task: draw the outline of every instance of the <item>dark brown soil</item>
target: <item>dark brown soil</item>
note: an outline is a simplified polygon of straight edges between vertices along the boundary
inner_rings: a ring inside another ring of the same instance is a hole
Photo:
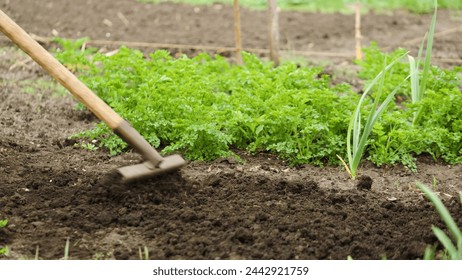
[[[75,102],[68,96],[59,95],[47,75],[1,36],[0,70],[0,219],[9,219],[9,225],[0,231],[0,246],[9,245],[8,259],[33,258],[38,247],[40,259],[58,259],[63,257],[66,240],[70,239],[70,258],[75,259],[139,259],[138,248],[148,247],[152,259],[346,259],[349,255],[356,259],[421,259],[426,246],[438,243],[431,230],[431,224],[444,227],[437,213],[415,186],[416,180],[433,185],[458,222],[462,226],[461,206],[456,198],[461,189],[462,166],[450,166],[424,158],[419,160],[417,174],[399,166],[377,168],[366,162],[361,169],[363,180],[359,182],[351,181],[341,166],[320,168],[307,165],[293,168],[269,155],[250,156],[239,152],[247,163],[241,165],[230,159],[223,159],[210,163],[191,162],[178,172],[127,186],[111,181],[110,174],[114,168],[139,162],[140,156],[130,153],[110,158],[105,150],[89,151],[75,147],[67,136],[93,126],[97,121],[89,112],[74,110]],[[50,36],[53,28],[63,37],[88,37],[115,40],[232,46],[232,12],[227,6],[199,7],[169,4],[147,5],[127,0],[23,0],[1,2],[0,7],[27,30],[40,36]],[[281,26],[284,45],[292,49],[340,52],[350,52],[354,45],[352,33],[353,16],[344,15],[326,15],[283,12]],[[363,21],[365,41],[376,40],[382,46],[397,46],[406,40],[421,37],[428,25],[429,17],[399,12],[393,15],[366,15]],[[265,48],[266,43],[265,12],[243,9],[243,34],[245,47]],[[435,52],[438,58],[460,59],[462,54],[460,33],[439,37]],[[461,25],[460,18],[447,11],[441,11],[438,24],[439,32]],[[128,19],[128,27],[123,24],[118,12]],[[457,63],[444,61],[446,66]]]

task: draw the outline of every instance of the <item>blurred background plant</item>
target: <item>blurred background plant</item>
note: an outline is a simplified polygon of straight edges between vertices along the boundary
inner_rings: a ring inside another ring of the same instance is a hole
[[[437,195],[428,187],[421,183],[417,183],[417,187],[421,190],[434,206],[445,224],[450,235],[449,237],[442,229],[432,225],[432,230],[433,232],[444,248],[443,254],[439,254],[439,258],[445,259],[456,260],[462,260],[462,233],[457,224],[446,207],[444,205]],[[436,247],[429,246],[425,253],[424,259],[435,259],[436,255]],[[462,193],[460,193],[460,201],[462,204]]]
[[[295,9],[325,12],[337,12],[354,13],[354,5],[356,0],[278,0],[277,2],[279,7],[283,9]],[[361,0],[363,10],[372,10],[380,12],[399,9],[406,9],[418,13],[428,13],[433,11],[434,5],[434,0]],[[200,5],[203,4],[213,4],[220,3],[232,5],[232,0],[137,0],[141,2],[151,3],[172,2],[194,4]],[[246,7],[260,9],[266,8],[267,0],[240,0],[241,5]],[[462,1],[458,0],[439,0],[438,8],[461,9],[462,7]]]

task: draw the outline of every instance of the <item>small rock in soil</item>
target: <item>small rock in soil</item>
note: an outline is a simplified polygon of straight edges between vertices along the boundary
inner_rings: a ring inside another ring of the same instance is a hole
[[[205,180],[205,185],[215,187],[219,186],[221,183],[221,179],[219,175],[215,174],[211,175]]]
[[[366,175],[362,175],[357,179],[356,188],[359,190],[370,190],[372,186],[373,180],[372,178]]]

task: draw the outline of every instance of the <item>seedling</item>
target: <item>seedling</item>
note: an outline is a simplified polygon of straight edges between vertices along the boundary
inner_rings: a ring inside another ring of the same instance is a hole
[[[379,107],[379,104],[383,89],[384,78],[386,74],[404,55],[401,55],[386,66],[384,68],[368,86],[361,97],[351,118],[350,121],[347,134],[347,140],[348,168],[346,168],[352,179],[355,179],[358,167],[366,148],[368,139],[374,125],[378,119],[393,99],[397,91],[400,87],[409,77],[408,77],[389,94]],[[373,105],[369,112],[364,128],[362,128],[361,119],[362,119],[361,112],[361,108],[366,98],[373,88],[374,86],[378,86],[378,95],[375,97]],[[341,159],[345,166],[346,166],[345,160]]]
[[[39,252],[39,247],[37,244],[34,258],[34,260],[39,260],[39,254],[40,250]]]
[[[433,178],[432,185],[434,190],[437,190],[437,186],[438,182],[435,176],[433,176]]]
[[[63,260],[69,260],[69,254],[70,246],[70,242],[69,238],[67,238],[65,247]]]
[[[432,226],[432,230],[435,235],[444,247],[447,253],[447,258],[454,260],[462,260],[462,232],[458,227],[456,223],[447,209],[437,195],[422,183],[417,183],[417,187],[423,192],[432,203],[435,207],[447,227],[452,239],[442,230],[436,226]],[[425,257],[431,257],[432,255],[428,248],[426,254],[425,252]],[[462,192],[460,195],[461,204],[462,202]]]
[[[140,260],[148,260],[150,259],[149,254],[149,250],[147,246],[144,246],[143,252],[140,246],[138,249],[139,249],[139,256]]]
[[[99,148],[92,143],[82,143],[80,144],[76,144],[76,145],[81,147],[82,148],[86,150],[93,151],[97,150]]]

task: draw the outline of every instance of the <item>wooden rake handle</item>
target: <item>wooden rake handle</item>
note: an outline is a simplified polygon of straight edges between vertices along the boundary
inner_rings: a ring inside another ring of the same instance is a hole
[[[0,9],[0,30],[42,67],[101,120],[105,122],[113,131],[139,153],[156,168],[163,160],[162,156],[126,121],[120,116],[109,106],[95,94],[71,72],[39,44],[19,26],[2,11]]]
[[[101,120],[105,122],[114,131],[124,120],[109,106],[95,94],[72,73],[39,44],[0,9],[0,30],[16,44],[20,48],[25,52],[71,93]]]

